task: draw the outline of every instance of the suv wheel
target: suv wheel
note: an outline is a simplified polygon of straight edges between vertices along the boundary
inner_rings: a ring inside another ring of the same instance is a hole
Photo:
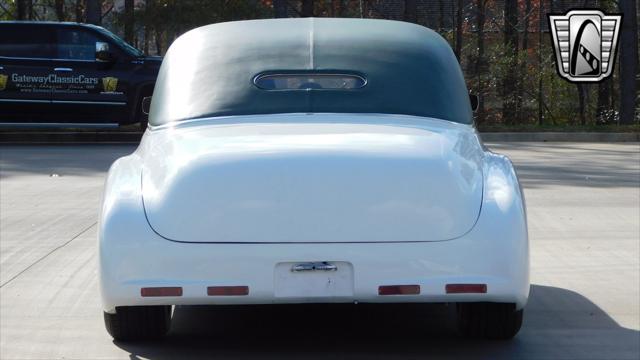
[[[515,311],[515,305],[508,303],[457,303],[457,317],[458,329],[464,336],[474,338],[497,339],[510,339],[516,335],[521,328],[523,317],[523,309]]]
[[[170,328],[171,314],[171,306],[130,306],[128,307],[117,307],[115,314],[104,313],[104,318],[105,326],[109,334],[116,340],[136,340],[155,339],[160,338],[166,334]]]

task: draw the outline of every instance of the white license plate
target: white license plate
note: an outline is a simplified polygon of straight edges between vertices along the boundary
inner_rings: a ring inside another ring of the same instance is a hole
[[[309,298],[322,297],[330,297],[353,296],[353,267],[351,263],[345,262],[332,262],[290,262],[278,263],[275,268],[275,297],[282,297]]]

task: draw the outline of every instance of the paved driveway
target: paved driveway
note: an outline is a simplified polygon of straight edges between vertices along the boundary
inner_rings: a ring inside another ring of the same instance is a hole
[[[488,145],[496,151],[506,153],[514,160],[525,187],[529,217],[532,258],[532,292],[521,333],[511,342],[470,341],[456,337],[450,320],[451,310],[444,306],[312,306],[229,308],[195,307],[177,308],[171,334],[163,343],[132,345],[112,342],[103,327],[97,285],[96,258],[96,219],[105,173],[113,159],[133,151],[133,146],[2,146],[0,155],[0,359],[110,359],[261,358],[288,359],[311,358],[425,358],[434,357],[498,359],[640,359],[640,145],[636,143],[606,144],[576,143],[506,143]]]

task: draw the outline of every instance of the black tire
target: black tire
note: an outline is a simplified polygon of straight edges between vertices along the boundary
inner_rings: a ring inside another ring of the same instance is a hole
[[[507,303],[457,303],[457,318],[458,328],[462,335],[472,338],[495,339],[511,339],[517,334],[521,327],[523,319],[523,309],[515,311],[515,305]]]
[[[171,319],[171,306],[130,306],[128,307],[116,307],[116,314],[104,313],[104,318],[105,326],[109,334],[116,340],[126,341],[135,340],[148,340],[161,338],[169,331]]]

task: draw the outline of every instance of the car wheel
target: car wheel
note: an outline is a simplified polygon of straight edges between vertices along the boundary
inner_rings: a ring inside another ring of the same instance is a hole
[[[116,340],[120,340],[124,341],[131,340],[136,340],[155,339],[160,338],[166,334],[170,328],[171,314],[171,306],[131,306],[129,307],[117,307],[115,314],[104,313],[105,326],[109,334]]]
[[[464,336],[474,338],[497,339],[511,339],[517,334],[521,327],[523,318],[523,310],[515,310],[515,305],[506,303],[457,303],[457,317],[458,329]]]

